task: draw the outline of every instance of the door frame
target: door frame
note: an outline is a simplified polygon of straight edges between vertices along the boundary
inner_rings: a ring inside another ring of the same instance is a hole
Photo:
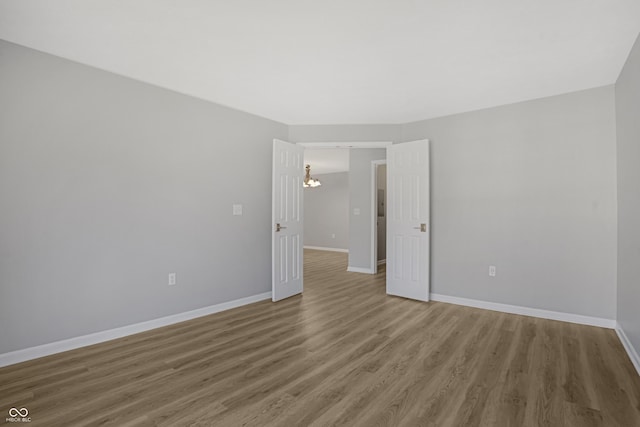
[[[347,142],[343,141],[337,142],[325,142],[320,141],[316,142],[297,142],[296,144],[304,147],[310,149],[335,148],[346,148],[344,149],[353,148],[357,149],[360,148],[385,148],[393,144],[391,141],[374,141],[352,142]]]
[[[377,260],[378,248],[378,238],[377,215],[377,200],[378,196],[377,187],[377,180],[378,166],[387,164],[387,158],[383,160],[375,160],[371,161],[371,228],[370,232],[371,236],[371,265],[372,274],[377,274],[378,264]],[[385,198],[387,192],[385,189]],[[386,215],[385,220],[386,222]]]
[[[302,146],[306,149],[340,148],[347,149],[378,148],[386,148],[394,143],[390,141],[373,141],[351,142],[341,141],[335,142],[317,141],[315,142],[298,142],[294,144]],[[377,243],[377,237],[373,233],[377,234],[377,230],[372,224],[371,234],[370,238],[372,243]],[[374,263],[372,260],[372,268],[368,271],[362,271],[370,274],[376,274],[377,270],[377,259]],[[377,248],[373,248],[374,254],[372,257],[377,257]],[[372,215],[375,215],[375,206],[372,204]],[[373,180],[374,189],[372,193],[375,193],[375,180]],[[379,161],[383,161],[386,165],[386,158],[383,160],[376,160]],[[303,257],[302,262],[304,262],[304,249],[303,252]],[[351,217],[351,212],[349,212],[349,217]],[[304,225],[304,215],[302,219]]]

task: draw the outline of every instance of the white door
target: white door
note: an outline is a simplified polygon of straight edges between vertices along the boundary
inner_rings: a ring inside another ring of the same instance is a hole
[[[304,147],[274,139],[273,146],[272,203],[272,300],[277,301],[303,292],[303,205],[302,201],[304,172],[303,163]]]
[[[430,228],[429,179],[429,148],[428,139],[398,144],[387,147],[387,269],[386,286],[388,294],[429,302],[429,255]]]

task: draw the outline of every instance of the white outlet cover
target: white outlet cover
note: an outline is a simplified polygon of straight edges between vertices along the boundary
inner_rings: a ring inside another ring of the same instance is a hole
[[[235,216],[239,216],[243,214],[243,208],[242,204],[233,204],[233,215]]]
[[[496,267],[494,266],[489,266],[489,276],[493,277],[496,276]]]
[[[360,208],[354,208],[353,210],[353,214],[356,215],[360,215]]]

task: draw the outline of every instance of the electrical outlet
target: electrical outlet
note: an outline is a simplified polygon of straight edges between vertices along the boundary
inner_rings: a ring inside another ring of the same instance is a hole
[[[171,286],[176,285],[177,283],[177,278],[176,273],[169,273],[168,278],[168,285]]]
[[[336,237],[335,233],[333,233],[332,235],[331,233],[331,238],[335,239]]]
[[[495,277],[496,275],[496,266],[490,265],[489,268],[489,276],[491,277]]]

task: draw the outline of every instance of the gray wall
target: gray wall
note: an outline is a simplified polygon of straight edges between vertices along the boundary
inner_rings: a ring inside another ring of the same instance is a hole
[[[287,126],[0,41],[0,326],[0,353],[130,324],[264,292],[270,291],[271,138],[305,141],[395,141],[428,138],[432,141],[432,287],[437,293],[608,318],[616,317],[616,164],[614,90],[612,86],[405,125]],[[638,302],[638,187],[638,45],[617,84],[620,217],[619,320],[637,349],[640,345],[640,320],[634,309]],[[384,151],[352,150],[350,179],[350,266],[370,269],[370,160],[384,158]],[[244,203],[244,216],[231,216],[232,203]],[[167,287],[167,273],[178,272],[178,286]],[[497,265],[497,276],[491,280],[487,274],[488,264]],[[361,214],[355,219],[352,207],[360,207]],[[251,259],[250,269],[238,260]]]
[[[0,353],[130,324],[270,291],[271,261],[271,157],[273,138],[287,139],[287,126],[0,41],[0,326]],[[232,216],[232,203],[244,203],[244,216]],[[177,271],[178,285],[167,286],[167,273]]]
[[[636,42],[616,84],[617,144],[618,232],[618,321],[637,353],[640,353],[640,159],[640,37]]]
[[[349,178],[347,172],[313,175],[312,176],[320,180],[322,185],[320,187],[304,189],[304,245],[329,248],[348,249],[349,245]]]
[[[371,257],[372,186],[371,162],[375,160],[386,159],[386,149],[351,149],[349,165],[349,202],[350,206],[349,213],[349,267],[373,269]],[[353,214],[356,208],[360,210],[360,215]]]
[[[431,224],[433,233],[431,243],[432,292],[448,295],[612,319],[616,317],[616,164],[614,86],[608,86],[579,92],[409,124],[403,126],[403,141],[427,138],[431,139]],[[488,277],[488,265],[497,265],[497,277]]]

